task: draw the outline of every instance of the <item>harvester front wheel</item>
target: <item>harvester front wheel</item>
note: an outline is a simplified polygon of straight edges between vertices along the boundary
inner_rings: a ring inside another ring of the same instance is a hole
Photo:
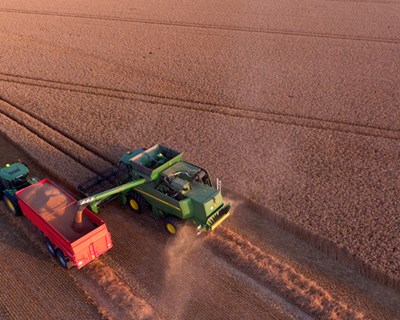
[[[145,201],[143,197],[139,194],[133,191],[129,196],[128,200],[128,204],[130,208],[134,211],[139,214],[143,213],[143,212],[145,205]]]
[[[179,222],[177,218],[171,217],[167,217],[165,220],[164,225],[167,232],[172,235],[176,235],[176,234],[178,230],[178,226]]]
[[[21,215],[21,212],[19,207],[9,196],[5,195],[4,196],[4,200],[7,207],[10,211],[12,215],[17,216]]]

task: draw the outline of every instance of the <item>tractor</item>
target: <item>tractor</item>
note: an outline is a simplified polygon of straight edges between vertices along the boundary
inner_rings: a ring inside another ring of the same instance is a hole
[[[3,167],[0,167],[0,196],[4,201],[6,205],[9,209],[13,215],[21,215],[21,211],[19,207],[17,198],[15,195],[16,192],[39,181],[35,178],[31,178],[29,174],[29,169],[25,164],[17,162],[19,163],[7,164]]]

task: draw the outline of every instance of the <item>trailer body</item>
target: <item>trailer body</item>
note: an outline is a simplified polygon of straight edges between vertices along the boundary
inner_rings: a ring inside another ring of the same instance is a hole
[[[78,232],[73,226],[75,216],[77,208],[77,200],[57,185],[48,179],[44,179],[40,181],[16,192],[16,196],[18,200],[18,205],[22,212],[39,230],[44,236],[49,250],[51,254],[56,256],[63,267],[68,268],[75,266],[79,269],[95,259],[112,247],[112,243],[111,236],[103,220],[86,208],[82,211],[83,217],[82,227]]]

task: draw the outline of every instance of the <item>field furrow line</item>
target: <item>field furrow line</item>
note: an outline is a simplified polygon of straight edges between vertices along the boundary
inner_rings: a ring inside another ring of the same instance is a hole
[[[291,125],[313,129],[333,131],[372,137],[394,140],[400,140],[400,130],[371,125],[360,124],[349,122],[335,120],[331,120],[309,116],[295,115],[269,111],[252,110],[239,107],[226,106],[209,102],[142,93],[133,91],[95,86],[47,79],[36,77],[28,77],[4,73],[0,73],[0,82],[6,82],[38,87],[92,95],[125,100],[137,101],[165,107],[171,107],[194,111],[204,112],[226,116],[269,122],[273,123]],[[95,149],[91,148],[92,153],[96,153]],[[90,148],[88,145],[84,148]]]
[[[244,27],[232,25],[205,24],[201,23],[187,22],[168,20],[142,19],[127,18],[99,15],[84,14],[60,12],[44,11],[28,10],[14,9],[0,8],[0,12],[16,14],[21,14],[45,16],[49,16],[70,18],[85,19],[122,22],[129,23],[168,26],[217,30],[263,34],[272,34],[288,36],[319,38],[358,41],[373,42],[395,44],[400,44],[400,39],[394,38],[385,38],[362,36],[329,33],[309,32],[305,32],[289,30],[270,29],[261,27]]]

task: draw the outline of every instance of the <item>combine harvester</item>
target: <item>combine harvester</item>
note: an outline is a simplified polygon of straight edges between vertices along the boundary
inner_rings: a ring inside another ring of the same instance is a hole
[[[112,247],[111,236],[104,222],[92,212],[87,209],[82,212],[82,222],[78,230],[74,225],[77,208],[77,200],[48,179],[40,180],[30,178],[28,168],[19,162],[0,168],[0,194],[13,215],[25,215],[39,230],[43,234],[47,248],[52,256],[56,256],[60,264],[67,269],[75,266],[79,269],[95,259]]]
[[[166,230],[171,234],[176,234],[180,222],[188,220],[197,225],[198,231],[212,231],[229,216],[230,204],[224,204],[220,189],[221,184],[217,180],[217,188],[213,187],[210,177],[206,170],[182,160],[183,154],[161,145],[156,145],[147,149],[138,149],[127,153],[121,157],[118,167],[111,169],[101,177],[95,177],[80,185],[77,189],[87,197],[78,202],[79,209],[76,216],[75,223],[76,228],[80,228],[82,221],[82,211],[88,205],[93,212],[99,213],[99,205],[118,197],[123,205],[127,205],[137,213],[142,213],[146,206],[151,208],[153,217],[163,219]]]

